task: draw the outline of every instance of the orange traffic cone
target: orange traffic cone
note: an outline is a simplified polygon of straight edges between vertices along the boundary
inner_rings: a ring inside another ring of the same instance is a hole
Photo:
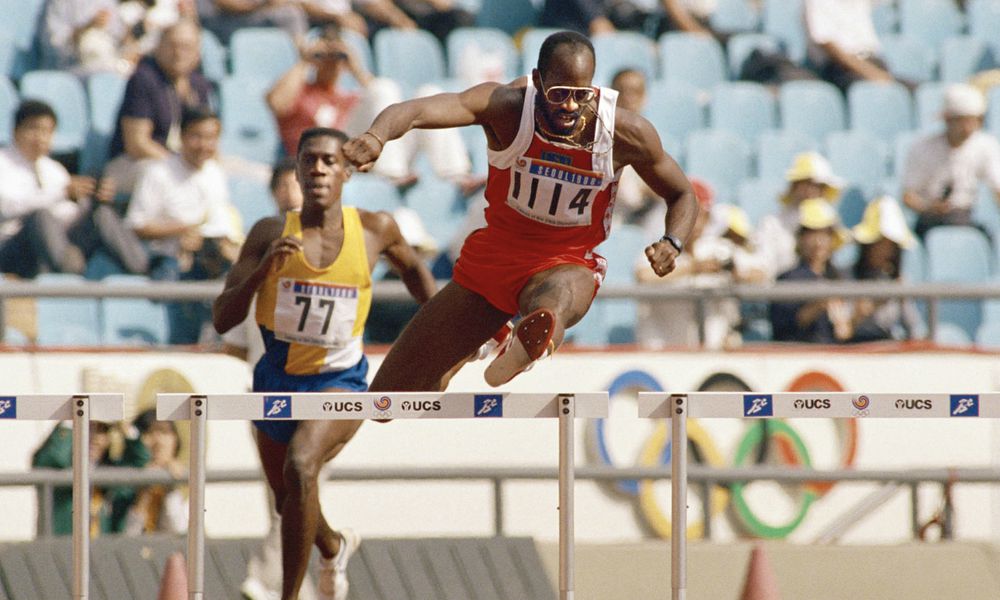
[[[763,547],[755,544],[751,554],[747,575],[740,600],[780,600],[777,582],[772,568]]]
[[[157,600],[187,600],[188,594],[188,585],[186,571],[186,565],[184,556],[181,552],[177,552],[168,557],[165,565]]]

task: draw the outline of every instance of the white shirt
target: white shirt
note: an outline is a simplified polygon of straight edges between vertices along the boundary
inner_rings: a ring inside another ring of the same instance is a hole
[[[76,30],[89,24],[99,12],[105,10],[112,14],[106,30],[115,41],[123,38],[125,34],[125,26],[118,13],[118,0],[50,0],[46,8],[45,22],[50,44],[64,53],[68,56],[75,54],[74,41],[73,37]]]
[[[819,45],[831,43],[848,53],[860,56],[878,56],[882,50],[876,33],[872,16],[873,0],[804,0],[804,18],[809,45],[808,52],[809,58],[817,65],[823,65],[829,58]]]
[[[203,237],[238,240],[241,234],[233,217],[233,208],[230,202],[226,176],[220,165],[213,159],[208,161],[199,169],[195,169],[177,154],[164,159],[150,162],[141,173],[126,214],[126,223],[135,230],[156,222],[173,221],[188,225],[201,225],[199,231]],[[176,237],[150,241],[150,248],[155,252],[171,255],[176,252]]]
[[[755,244],[762,259],[762,264],[769,279],[774,280],[778,275],[795,267],[798,262],[798,257],[796,251],[796,235],[799,225],[798,211],[796,207],[784,206],[780,213],[763,216],[757,226],[754,238]]]
[[[45,155],[32,164],[14,146],[0,149],[0,239],[5,239],[17,233],[21,227],[21,219],[33,211],[40,209],[49,209],[67,226],[80,215],[80,208],[78,204],[68,199],[66,193],[70,180],[70,175],[63,165]]]
[[[969,208],[976,202],[979,181],[985,181],[995,193],[1000,193],[1000,142],[993,136],[982,131],[976,131],[961,146],[954,148],[950,147],[944,132],[920,138],[912,144],[907,155],[902,181],[904,190],[915,192],[928,201],[940,199],[948,186],[952,189],[948,202],[953,208]]]

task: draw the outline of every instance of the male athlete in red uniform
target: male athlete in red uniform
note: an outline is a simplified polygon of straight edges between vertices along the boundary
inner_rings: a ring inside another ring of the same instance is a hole
[[[608,237],[618,177],[623,167],[630,164],[651,189],[667,201],[665,236],[645,249],[652,269],[660,276],[670,273],[696,218],[697,206],[690,184],[674,160],[665,153],[654,127],[638,114],[616,107],[617,91],[591,86],[595,65],[594,47],[585,36],[561,31],[544,40],[533,74],[508,84],[485,83],[456,94],[443,94],[394,104],[381,113],[366,132],[344,145],[344,155],[361,170],[369,170],[387,141],[399,138],[411,129],[482,125],[489,145],[486,226],[470,235],[455,266],[453,281],[421,307],[387,355],[371,385],[371,391],[441,390],[442,376],[473,353],[517,313],[524,315],[501,353],[485,370],[486,382],[501,386],[561,343],[566,328],[578,322],[588,310],[605,271],[604,259],[591,251]]]

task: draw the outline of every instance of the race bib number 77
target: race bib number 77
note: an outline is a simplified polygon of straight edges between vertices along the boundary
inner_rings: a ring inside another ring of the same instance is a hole
[[[275,335],[279,340],[331,348],[345,346],[351,341],[358,308],[358,287],[319,282],[283,278],[278,281],[278,291],[274,317]]]
[[[602,173],[578,169],[565,165],[529,158],[520,158],[511,170],[511,182],[506,203],[526,217],[550,225],[563,227],[586,226],[591,224],[592,210],[591,205],[604,183]]]

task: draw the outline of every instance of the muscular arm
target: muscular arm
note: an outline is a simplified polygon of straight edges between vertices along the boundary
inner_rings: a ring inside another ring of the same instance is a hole
[[[835,44],[831,43],[824,43],[819,46],[829,55],[830,59],[857,75],[867,80],[878,81],[891,81],[895,79],[890,73],[875,64],[860,57],[845,51]]]
[[[251,230],[237,260],[227,275],[223,292],[217,298],[213,304],[213,324],[217,332],[221,334],[226,332],[242,322],[246,317],[254,295],[266,276],[271,264],[271,260],[265,260],[274,242],[280,238],[284,222],[279,218],[270,218],[258,222]]]
[[[405,241],[395,221],[389,213],[361,211],[362,225],[374,238],[380,253],[389,260],[394,270],[398,272],[411,295],[419,303],[426,302],[436,291],[436,283],[428,268],[409,244]]]
[[[307,82],[311,65],[304,60],[300,60],[280,77],[266,95],[266,101],[273,114],[279,119],[288,115],[295,108],[295,103]]]
[[[149,118],[123,117],[121,121],[123,141],[125,152],[129,157],[137,160],[149,158],[164,158],[169,155],[167,149],[152,138],[153,130],[153,123]]]

